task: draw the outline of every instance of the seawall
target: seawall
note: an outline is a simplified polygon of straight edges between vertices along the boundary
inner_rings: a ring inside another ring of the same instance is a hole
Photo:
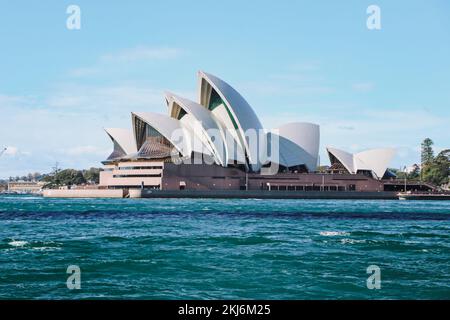
[[[177,190],[173,191],[165,190],[143,190],[141,194],[141,198],[219,198],[246,199],[250,198],[269,199],[353,199],[382,200],[398,200],[398,196],[396,192],[366,192],[344,191],[279,191],[257,190],[239,191],[241,190],[211,190],[207,191],[191,190]]]
[[[264,199],[329,199],[380,200],[398,200],[398,194],[395,192],[367,192],[345,191],[293,191],[243,190],[178,190],[120,189],[91,189],[87,190],[79,189],[71,190],[44,190],[43,196],[53,198],[122,198],[126,197],[133,198],[206,198],[229,199],[249,199],[253,198]]]
[[[66,190],[52,189],[48,189],[43,191],[43,197],[60,198],[123,198],[127,193],[122,189],[80,189]]]

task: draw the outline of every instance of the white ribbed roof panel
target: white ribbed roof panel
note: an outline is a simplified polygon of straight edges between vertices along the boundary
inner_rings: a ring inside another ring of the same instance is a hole
[[[133,131],[128,129],[118,128],[104,128],[105,132],[109,135],[111,139],[117,143],[127,155],[132,154],[137,152],[137,149],[134,137]]]
[[[208,110],[201,105],[188,99],[181,97],[169,92],[166,93],[166,98],[169,102],[169,114],[171,114],[175,104],[179,106],[190,116],[186,119],[185,115],[180,121],[191,127],[196,135],[202,140],[205,145],[214,155],[216,162],[221,165],[226,165],[226,161],[223,160],[226,158],[226,150],[224,140],[224,133],[215,119],[211,111]],[[201,130],[203,132],[198,132],[197,128]]]
[[[334,148],[327,147],[327,150],[330,154],[337,158],[346,168],[349,172],[353,174],[358,172],[358,170],[367,170],[372,172],[377,179],[381,179],[384,175],[387,169],[389,164],[395,155],[396,150],[392,148],[386,148],[374,149],[368,150],[354,154],[351,154],[341,150]]]
[[[394,148],[384,148],[380,149],[373,149],[361,152],[354,155],[355,163],[355,167],[359,170],[370,170],[376,174],[377,178],[382,178],[387,169],[389,164],[393,158],[396,152]]]
[[[320,128],[317,124],[307,123],[296,122],[283,125],[277,129],[280,137],[280,154],[281,158],[286,160],[287,167],[305,164],[309,171],[314,171],[317,166],[320,141]],[[292,142],[292,144],[288,143],[287,141]]]
[[[332,155],[337,158],[348,171],[353,174],[356,173],[355,167],[354,166],[354,162],[353,155],[349,153],[342,150],[330,147],[326,147],[327,151]]]
[[[226,125],[225,130],[237,130],[238,136],[238,140],[248,157],[253,170],[257,170],[261,167],[258,158],[258,153],[249,146],[245,135],[247,130],[254,130],[258,131],[263,129],[262,125],[255,112],[244,98],[232,87],[228,83],[213,75],[200,71],[199,74],[199,101],[203,106],[207,108],[207,97],[210,93],[205,93],[204,90],[208,90],[208,86],[203,86],[203,81],[206,81],[218,94],[226,104],[228,109],[226,113],[217,114],[222,117],[222,125]],[[235,122],[238,128],[229,124]],[[230,117],[231,122],[226,120],[225,117]]]

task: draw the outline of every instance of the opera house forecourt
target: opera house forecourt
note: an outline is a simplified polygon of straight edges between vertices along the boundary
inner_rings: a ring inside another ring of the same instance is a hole
[[[327,148],[331,166],[319,172],[318,166],[320,139],[320,128],[317,124],[297,122],[285,124],[276,129],[266,130],[254,110],[238,91],[221,79],[213,75],[200,71],[198,75],[198,92],[197,101],[192,101],[167,91],[164,98],[167,109],[166,114],[143,112],[131,112],[131,129],[108,128],[104,129],[113,143],[113,152],[103,163],[105,168],[100,174],[100,189],[121,189],[129,191],[131,196],[182,196],[186,195],[217,196],[223,195],[228,196],[261,195],[269,197],[291,197],[324,196],[353,193],[373,197],[391,197],[393,192],[402,190],[401,181],[396,181],[387,169],[395,153],[394,149],[375,149],[353,154],[331,147]],[[411,186],[406,188],[426,188],[426,186]]]

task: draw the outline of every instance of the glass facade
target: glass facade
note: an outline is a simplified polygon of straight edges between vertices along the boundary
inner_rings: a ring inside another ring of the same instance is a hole
[[[222,105],[224,106],[227,112],[229,117],[233,123],[234,129],[238,130],[238,125],[230,111],[228,106],[227,105],[216,91],[212,87],[211,94],[208,109],[212,111],[216,108]]]
[[[173,146],[168,139],[167,139],[154,128],[151,126],[145,123],[145,129],[143,130],[145,133],[145,140],[139,150],[138,155],[139,158],[154,159],[162,159],[170,157],[173,149]]]
[[[182,119],[187,113],[186,112],[184,109],[180,108],[180,110],[177,117],[178,120]]]
[[[137,149],[139,150],[142,146],[144,143],[146,139],[146,123],[138,118],[136,118],[135,123],[135,129],[134,127],[136,137]]]

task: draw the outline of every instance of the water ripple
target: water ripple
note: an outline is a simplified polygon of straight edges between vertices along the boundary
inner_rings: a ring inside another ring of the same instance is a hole
[[[48,199],[24,196],[0,196],[0,299],[22,298],[29,299],[103,299],[118,298],[141,299],[336,299],[445,299],[450,297],[450,223],[450,203],[435,201],[345,201],[309,200],[133,199]],[[82,290],[75,292],[66,289],[67,265],[79,265],[82,271]],[[367,266],[377,264],[382,272],[382,290],[373,291],[366,288]]]

